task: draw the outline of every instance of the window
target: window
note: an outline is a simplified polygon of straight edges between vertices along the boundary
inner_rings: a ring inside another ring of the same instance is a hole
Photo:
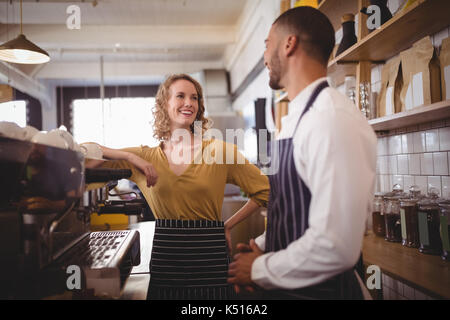
[[[90,142],[96,142],[111,148],[120,148],[144,145],[152,147],[160,144],[153,136],[153,130],[152,125],[153,117],[152,110],[155,102],[155,98],[114,98],[112,99],[103,99],[103,105],[101,99],[74,100],[73,105],[73,132],[74,138],[77,143]]]
[[[5,121],[14,122],[20,126],[24,128],[27,124],[26,117],[27,119],[26,112],[26,102],[21,100],[11,101],[3,103],[0,103],[0,121]]]

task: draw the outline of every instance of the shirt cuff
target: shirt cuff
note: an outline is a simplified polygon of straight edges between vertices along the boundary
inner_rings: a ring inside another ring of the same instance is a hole
[[[255,240],[256,245],[258,246],[261,251],[265,251],[265,239],[266,235],[265,231],[262,235],[258,236]]]
[[[272,289],[276,289],[277,287],[272,284],[267,273],[268,273],[267,267],[267,261],[273,253],[267,253],[255,259],[252,265],[251,274],[251,280],[256,284],[262,288],[268,290]]]

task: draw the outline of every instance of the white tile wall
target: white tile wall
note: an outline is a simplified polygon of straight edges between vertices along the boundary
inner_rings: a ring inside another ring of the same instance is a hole
[[[425,136],[426,138],[425,132],[414,132],[413,135],[413,151],[414,153],[418,153],[425,152],[426,148],[426,143]]]
[[[398,167],[398,174],[409,174],[408,155],[406,154],[402,155],[398,155],[397,159],[398,159],[397,163]]]
[[[415,185],[419,186],[420,189],[422,194],[427,194],[428,188],[428,180],[426,176],[415,176],[414,181]],[[408,187],[410,186],[405,186],[405,191]]]
[[[406,154],[413,153],[414,151],[413,135],[412,133],[402,134],[402,153]]]
[[[402,154],[402,143],[401,136],[397,135],[396,135],[394,136],[389,137],[388,142],[388,150],[390,155]]]
[[[431,153],[423,153],[420,155],[421,171],[421,175],[432,175],[434,171],[433,166],[433,154]]]
[[[409,174],[414,175],[420,175],[420,154],[409,154],[408,157],[409,163],[408,161]]]
[[[440,128],[439,131],[440,146],[440,150],[450,150],[450,127],[446,127],[444,128]]]
[[[383,138],[379,138],[378,141],[378,155],[380,156],[384,156],[388,154],[387,142],[387,138],[385,137]]]
[[[388,166],[390,175],[391,174],[397,174],[398,172],[397,156],[395,155],[391,156],[388,156],[388,162],[389,166]]]
[[[378,165],[379,169],[379,173],[385,175],[385,174],[389,174],[389,169],[387,159],[389,158],[385,156],[380,156],[379,158]]]
[[[442,42],[442,40],[448,37],[449,37],[450,33],[450,27],[449,29],[445,29],[438,33],[434,35],[433,40],[433,42],[434,46],[438,47],[441,46]]]
[[[415,295],[414,293],[414,289],[411,287],[407,285],[406,286],[405,284],[403,289],[404,289],[403,293],[405,297],[405,298],[410,299],[414,299]]]
[[[412,287],[403,282],[393,278],[383,273],[382,274],[382,279],[383,299],[386,300],[434,300],[434,298],[429,296],[420,290]]]
[[[438,129],[432,129],[434,130],[430,130],[426,131],[425,135],[426,145],[426,151],[429,152],[439,151],[440,146],[439,145],[439,138]]]
[[[395,131],[388,136],[380,136],[378,140],[378,153],[377,172],[378,176],[377,187],[377,192],[384,192],[391,191],[394,184],[401,183],[405,191],[408,190],[411,185],[415,184],[419,186],[423,193],[427,193],[431,186],[438,188],[443,197],[450,198],[450,183],[449,179],[450,171],[450,127],[444,119],[442,121],[418,126],[412,128],[419,131],[410,132],[410,128],[405,128]],[[433,126],[441,126],[445,124],[445,127],[430,129]]]
[[[433,153],[433,157],[434,175],[448,175],[449,173],[448,160],[447,156],[447,152],[439,152],[437,153]]]

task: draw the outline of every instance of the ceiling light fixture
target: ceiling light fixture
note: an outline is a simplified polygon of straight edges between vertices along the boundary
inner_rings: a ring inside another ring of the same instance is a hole
[[[48,53],[30,41],[26,38],[22,31],[22,0],[20,0],[20,34],[14,39],[6,42],[0,46],[0,60],[14,63],[25,64],[39,64],[49,62],[50,58]]]

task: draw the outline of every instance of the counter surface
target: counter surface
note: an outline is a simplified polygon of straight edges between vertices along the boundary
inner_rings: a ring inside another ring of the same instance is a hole
[[[126,281],[122,292],[121,299],[128,300],[145,300],[147,296],[148,287],[150,279],[149,265],[150,263],[153,239],[154,235],[155,223],[154,221],[144,222],[134,224],[129,226],[129,229],[140,231],[140,245],[141,263],[137,266],[133,267],[130,275]]]
[[[375,265],[379,266],[382,272],[386,274],[402,281],[413,287],[420,289],[432,296],[438,298],[450,299],[450,262],[443,261],[440,256],[433,256],[420,253],[418,249],[405,247],[399,243],[394,243],[383,240],[384,238],[375,236],[371,231],[364,239],[363,244],[363,260],[366,265]]]
[[[441,298],[450,299],[450,262],[443,261],[439,256],[433,256],[422,254],[417,249],[404,247],[399,243],[390,243],[370,232],[364,237],[363,248],[363,257],[365,265],[378,265],[383,272],[406,283],[411,286],[416,287],[437,298]],[[133,268],[124,286],[121,299],[130,300],[145,300],[147,295],[148,286],[150,279],[149,267],[155,226],[155,222],[141,222],[141,223],[130,225],[129,229],[138,230],[140,234],[141,256],[141,263]]]

